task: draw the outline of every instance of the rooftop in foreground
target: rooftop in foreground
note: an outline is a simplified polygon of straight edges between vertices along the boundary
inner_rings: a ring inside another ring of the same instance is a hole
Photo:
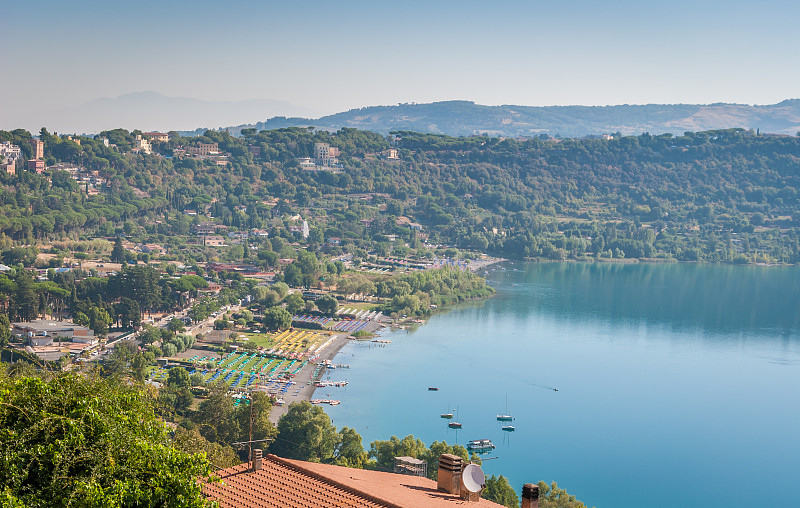
[[[266,455],[261,461],[260,469],[254,471],[245,463],[216,472],[222,482],[204,484],[203,492],[209,499],[218,500],[220,508],[250,508],[273,507],[302,508],[344,506],[351,507],[386,507],[397,508],[473,506],[487,508],[496,508],[502,506],[484,499],[471,502],[462,500],[459,496],[438,490],[436,481],[422,477],[359,469],[280,458],[273,455]]]

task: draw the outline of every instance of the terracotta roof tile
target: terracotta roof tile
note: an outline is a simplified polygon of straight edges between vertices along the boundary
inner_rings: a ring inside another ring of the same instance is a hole
[[[218,501],[221,508],[289,508],[338,507],[369,508],[378,507],[401,508],[424,507],[454,507],[458,505],[466,505],[484,508],[500,507],[501,505],[482,499],[478,502],[466,502],[453,495],[438,491],[436,482],[426,478],[279,458],[269,454],[263,458],[261,470],[253,472],[248,470],[248,464],[242,464],[216,472],[222,482],[204,484],[203,493],[209,498]]]

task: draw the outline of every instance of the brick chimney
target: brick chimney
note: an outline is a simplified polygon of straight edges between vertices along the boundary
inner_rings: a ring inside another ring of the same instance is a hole
[[[539,502],[539,488],[537,484],[528,483],[523,485],[522,493],[521,508],[538,508]]]
[[[262,469],[262,457],[263,453],[261,449],[254,449],[253,452],[252,467],[252,471],[258,471]]]
[[[456,455],[448,454],[442,454],[439,459],[438,472],[438,478],[437,489],[451,494],[460,495],[461,479],[463,466],[461,457]]]

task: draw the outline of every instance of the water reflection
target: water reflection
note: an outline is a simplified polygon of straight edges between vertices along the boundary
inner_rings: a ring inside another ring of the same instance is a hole
[[[643,322],[649,325],[665,325],[677,330],[700,330],[708,334],[729,334],[735,332],[745,335],[765,332],[788,339],[796,339],[800,321],[800,270],[796,267],[762,267],[717,265],[662,264],[557,263],[528,264],[526,271],[509,270],[492,272],[489,277],[495,286],[503,289],[493,303],[491,312],[487,307],[484,312],[510,313],[523,317],[533,312],[571,320],[607,320],[613,324]]]

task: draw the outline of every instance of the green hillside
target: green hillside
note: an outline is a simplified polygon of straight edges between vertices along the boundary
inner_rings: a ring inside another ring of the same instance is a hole
[[[105,184],[92,196],[63,170],[0,176],[0,232],[4,234],[3,249],[67,239],[80,240],[124,235],[133,241],[162,243],[170,256],[199,260],[256,258],[240,246],[214,249],[191,242],[193,224],[209,219],[233,232],[262,228],[277,236],[328,252],[354,251],[427,257],[432,251],[423,242],[486,252],[510,258],[578,259],[588,257],[795,263],[800,260],[798,245],[800,169],[800,137],[758,135],[738,129],[692,133],[680,137],[643,135],[609,140],[518,140],[483,137],[452,137],[400,131],[389,137],[348,128],[331,133],[300,128],[265,131],[245,130],[242,139],[215,131],[198,138],[182,138],[172,132],[169,143],[156,143],[154,156],[131,153],[133,134],[122,130],[104,132],[96,139],[80,138],[81,145],[43,132],[47,162],[67,161],[97,172]],[[313,156],[314,142],[325,142],[341,149],[340,167],[330,171],[300,169],[297,158]],[[177,148],[217,141],[220,151],[229,154],[226,165],[180,156]],[[288,226],[298,213],[309,222],[311,235],[305,240]],[[28,149],[29,132],[0,132],[0,136]],[[381,157],[380,152],[394,146],[398,149],[398,160]],[[100,137],[108,137],[116,147],[104,147]]]

